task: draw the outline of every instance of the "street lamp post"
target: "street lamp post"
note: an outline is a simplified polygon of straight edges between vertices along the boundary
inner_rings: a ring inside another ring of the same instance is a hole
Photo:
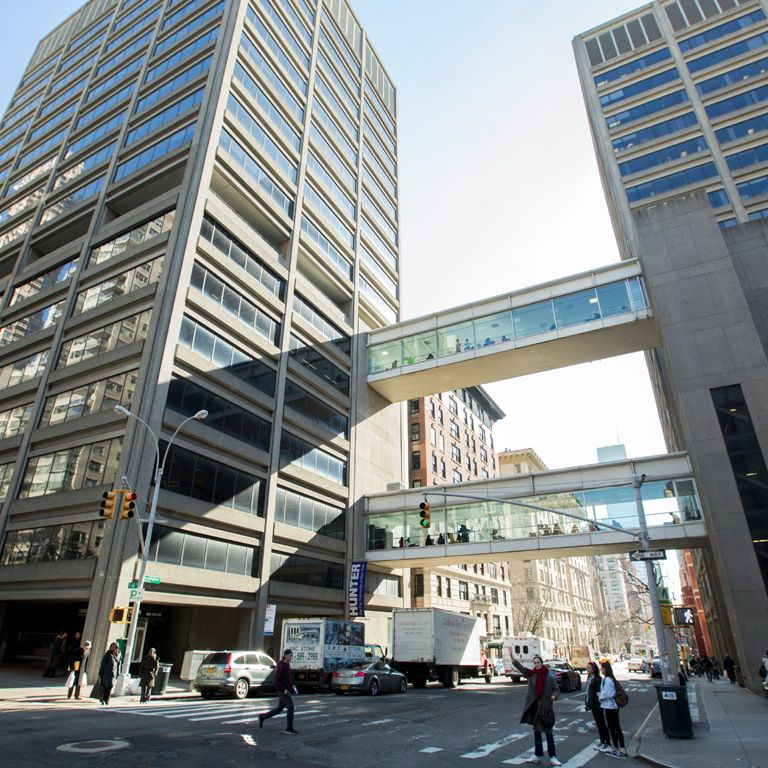
[[[155,450],[155,463],[154,484],[146,535],[143,540],[142,553],[136,591],[136,597],[133,601],[133,611],[125,650],[122,693],[127,693],[130,683],[130,665],[133,653],[144,589],[146,569],[157,509],[161,481],[169,451],[174,439],[184,425],[191,420],[202,420],[208,416],[208,411],[204,409],[185,419],[176,429],[168,442],[161,461],[159,441],[154,432],[144,420],[121,405],[117,405],[114,409],[116,413],[135,419],[143,425],[153,439]]]
[[[664,685],[674,685],[668,651],[655,575],[653,562],[645,559],[646,574],[654,624],[655,632],[661,667],[662,681]],[[633,486],[635,494],[636,509],[639,523],[641,545],[643,550],[650,550],[650,541],[641,493],[641,487],[646,478],[645,474],[633,476]]]

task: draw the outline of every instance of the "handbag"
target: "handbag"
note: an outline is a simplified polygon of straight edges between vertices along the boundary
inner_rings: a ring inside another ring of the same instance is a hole
[[[75,672],[71,671],[68,676],[65,683],[65,687],[68,689],[73,687],[74,685]]]
[[[89,698],[100,699],[102,698],[102,687],[99,679],[97,679],[90,693]]]

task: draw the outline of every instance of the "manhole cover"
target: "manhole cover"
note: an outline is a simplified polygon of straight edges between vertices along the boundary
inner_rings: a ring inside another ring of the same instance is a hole
[[[77,753],[95,753],[113,751],[121,749],[129,746],[129,742],[119,739],[112,740],[96,740],[76,742],[61,745],[57,747],[57,751]]]

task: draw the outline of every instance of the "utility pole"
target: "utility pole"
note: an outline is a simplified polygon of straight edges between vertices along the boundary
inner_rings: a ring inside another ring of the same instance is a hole
[[[653,562],[646,558],[645,564],[657,645],[661,664],[662,684],[667,685],[674,685],[663,622]],[[646,478],[645,474],[633,476],[633,485],[639,528],[640,543],[643,550],[647,551],[651,550],[647,525],[641,493],[641,487]]]

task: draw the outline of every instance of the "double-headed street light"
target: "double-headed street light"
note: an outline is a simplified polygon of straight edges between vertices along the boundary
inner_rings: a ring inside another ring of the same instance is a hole
[[[162,476],[170,448],[176,436],[184,425],[192,420],[204,420],[208,415],[208,411],[204,409],[185,419],[176,429],[167,444],[161,460],[159,440],[147,422],[121,405],[117,405],[114,409],[116,413],[135,419],[144,426],[154,441],[155,457],[154,485],[146,534],[143,541],[140,569],[137,581],[136,597],[133,601],[133,611],[124,656],[124,669],[122,693],[126,693],[130,683],[130,665],[133,652],[145,582],[145,574],[156,514]]]

